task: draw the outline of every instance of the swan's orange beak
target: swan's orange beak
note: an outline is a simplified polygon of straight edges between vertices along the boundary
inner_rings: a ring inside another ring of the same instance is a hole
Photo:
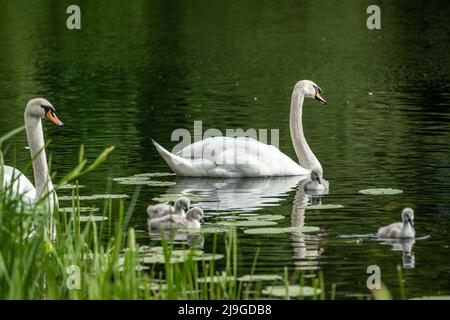
[[[52,110],[49,110],[45,115],[46,118],[51,121],[51,122],[57,126],[62,126],[63,124],[63,123],[56,115]]]
[[[326,105],[327,103],[327,102],[320,94],[318,90],[316,90],[315,99],[318,100],[321,104]]]

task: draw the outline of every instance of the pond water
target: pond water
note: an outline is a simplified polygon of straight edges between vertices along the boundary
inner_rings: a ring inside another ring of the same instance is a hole
[[[203,129],[216,128],[224,132],[228,128],[280,129],[280,150],[296,159],[289,135],[289,107],[293,85],[302,78],[318,82],[328,103],[325,107],[307,99],[304,108],[304,129],[310,146],[322,164],[325,178],[330,182],[330,194],[310,200],[297,186],[300,178],[252,179],[186,179],[170,176],[155,179],[176,182],[171,186],[142,186],[130,224],[137,230],[141,244],[153,243],[146,230],[146,206],[162,195],[186,192],[197,196],[193,201],[205,208],[207,224],[215,224],[218,214],[272,214],[286,217],[276,221],[278,227],[302,225],[320,227],[320,232],[302,235],[291,233],[254,235],[244,233],[245,227],[238,229],[239,274],[250,272],[256,250],[260,249],[256,273],[283,275],[285,266],[294,280],[298,271],[307,270],[316,275],[322,269],[327,291],[335,284],[337,298],[367,297],[370,293],[366,287],[368,265],[380,265],[383,281],[396,298],[399,294],[396,265],[402,265],[407,298],[450,294],[450,87],[448,18],[450,11],[449,2],[438,1],[422,6],[409,1],[381,2],[382,29],[370,31],[366,27],[368,1],[285,1],[281,3],[254,1],[228,2],[133,1],[125,5],[104,0],[82,3],[82,30],[70,32],[65,26],[67,2],[0,2],[0,132],[4,133],[23,124],[24,105],[31,97],[44,96],[52,102],[66,126],[57,128],[46,122],[45,131],[56,177],[61,177],[76,165],[79,145],[84,143],[87,157],[92,159],[107,146],[115,145],[116,149],[105,165],[80,180],[82,195],[112,193],[133,195],[136,186],[118,184],[110,179],[148,172],[170,172],[150,141],[152,137],[170,150],[177,142],[171,140],[171,133],[179,127],[193,131],[194,121],[202,121]],[[414,208],[418,241],[395,246],[378,241],[373,236],[378,227],[400,220],[401,209],[407,206]],[[23,165],[30,159],[23,134],[10,144],[7,161]],[[379,196],[360,194],[359,190],[369,188],[394,188],[404,190],[401,194]],[[324,210],[304,210],[302,204],[312,201],[342,206]],[[211,248],[213,235],[205,235],[204,247]],[[412,246],[413,257],[403,252],[404,247]],[[223,250],[223,236],[219,235],[219,251]],[[81,204],[102,206],[102,201]]]

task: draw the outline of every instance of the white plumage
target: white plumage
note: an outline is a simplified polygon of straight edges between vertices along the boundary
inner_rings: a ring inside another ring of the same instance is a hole
[[[327,104],[320,94],[321,90],[313,81],[303,80],[297,83],[294,88],[291,101],[290,122],[290,129],[291,137],[299,162],[298,164],[274,146],[265,144],[254,139],[246,137],[233,138],[229,137],[210,137],[187,146],[175,154],[170,152],[153,140],[154,145],[169,167],[180,176],[199,177],[256,177],[279,176],[293,176],[309,174],[312,169],[317,168],[322,172],[322,167],[308,145],[304,136],[302,122],[302,110],[304,97],[314,98],[323,104]]]

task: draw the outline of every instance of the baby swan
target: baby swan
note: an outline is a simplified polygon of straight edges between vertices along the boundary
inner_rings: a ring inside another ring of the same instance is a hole
[[[322,172],[318,169],[313,169],[311,172],[310,180],[305,183],[304,186],[304,190],[307,191],[323,191],[328,190],[329,184],[326,180],[322,179]]]
[[[179,197],[175,202],[173,208],[170,204],[166,203],[151,205],[147,207],[147,212],[150,219],[162,217],[166,215],[176,214],[185,217],[186,213],[190,206],[190,200],[185,197]]]
[[[201,228],[201,224],[203,221],[203,211],[200,207],[195,207],[188,210],[186,217],[179,215],[166,215],[161,217],[149,219],[148,221],[149,229],[161,229],[182,228],[197,229]]]
[[[387,226],[379,228],[377,234],[379,238],[398,238],[396,239],[415,238],[414,221],[414,211],[410,208],[405,208],[402,212],[402,222],[393,223]]]

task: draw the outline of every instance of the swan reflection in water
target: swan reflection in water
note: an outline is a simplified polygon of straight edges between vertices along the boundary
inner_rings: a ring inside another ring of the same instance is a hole
[[[323,244],[323,236],[315,234],[307,234],[299,232],[292,232],[291,234],[292,244],[294,248],[294,254],[293,259],[297,270],[316,270],[320,268],[320,263],[319,259],[325,254],[325,248]],[[303,186],[308,180],[302,180],[299,185],[296,192],[293,203],[291,217],[291,225],[294,227],[301,227],[305,226],[305,207],[308,205],[321,205],[322,195],[328,193],[327,191],[319,192],[313,192],[305,191]]]
[[[307,178],[307,176],[292,176],[290,177],[256,178],[242,179],[244,178],[227,178],[223,179],[201,178],[177,178],[176,185],[169,187],[166,191],[165,195],[184,195],[190,198],[193,205],[198,206],[205,210],[207,215],[217,215],[231,211],[236,212],[253,212],[269,206],[278,206],[281,201],[286,199],[288,193],[294,189],[301,181]],[[161,240],[162,236],[167,240],[171,240],[189,245],[196,244],[196,246],[203,245],[204,241],[202,234],[190,233],[169,230],[161,232],[160,230],[149,230],[150,239],[157,240]]]
[[[192,203],[206,210],[206,215],[218,215],[232,212],[255,212],[265,207],[278,206],[289,197],[289,193],[296,190],[291,213],[291,226],[300,227],[304,226],[305,216],[305,206],[309,204],[320,204],[322,197],[328,191],[316,192],[304,191],[304,185],[308,182],[309,176],[290,176],[288,177],[254,178],[243,179],[239,178],[216,179],[208,178],[177,178],[176,185],[169,187],[166,191],[166,195],[185,195],[191,198]],[[316,235],[309,235],[298,232],[291,232],[291,238],[294,249],[294,262],[299,269],[318,269],[319,265],[316,258],[320,257],[324,252],[323,241],[321,237]],[[200,234],[192,234],[180,232],[173,233],[165,232],[168,238],[177,241],[203,243],[204,239],[199,240]],[[161,239],[161,231],[150,231],[151,239]]]
[[[415,268],[415,258],[413,250],[413,247],[415,243],[415,239],[413,238],[407,238],[403,239],[383,239],[383,243],[382,241],[381,244],[390,245],[392,246],[392,250],[395,251],[402,251],[402,264],[404,269],[410,269]]]
[[[262,209],[263,207],[278,206],[281,201],[286,199],[289,192],[296,188],[300,181],[305,180],[308,176],[291,176],[287,177],[255,178],[227,178],[223,179],[201,178],[180,178],[176,180],[176,185],[170,187],[166,190],[166,194],[193,195],[191,199],[195,205],[207,210],[210,215],[223,211],[252,212]]]

